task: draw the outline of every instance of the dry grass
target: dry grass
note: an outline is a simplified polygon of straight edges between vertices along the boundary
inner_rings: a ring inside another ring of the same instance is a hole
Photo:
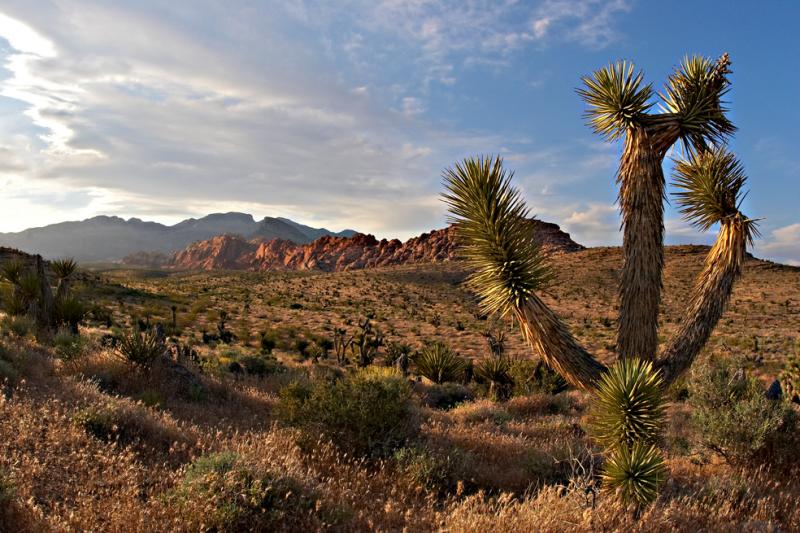
[[[2,369],[15,375],[0,387],[0,487],[13,487],[0,495],[0,531],[197,531],[209,512],[207,499],[179,505],[174,498],[194,460],[212,453],[233,453],[249,473],[290,481],[298,494],[285,496],[289,510],[277,527],[287,530],[390,531],[742,531],[800,530],[799,487],[795,472],[770,472],[761,467],[735,468],[694,448],[687,404],[671,403],[665,443],[670,476],[656,503],[636,519],[607,495],[598,495],[593,508],[584,490],[587,480],[574,478],[575,456],[592,448],[582,428],[590,396],[577,391],[516,397],[502,404],[479,398],[446,411],[417,406],[423,425],[414,446],[443,468],[447,482],[433,488],[402,472],[393,458],[365,461],[315,436],[280,426],[274,414],[279,389],[294,378],[327,379],[344,373],[330,359],[317,364],[299,358],[287,343],[293,336],[332,335],[333,327],[352,327],[368,312],[387,338],[420,347],[425,339],[445,339],[466,358],[486,355],[484,333],[492,324],[473,315],[472,300],[455,285],[464,277],[458,263],[333,274],[185,273],[156,278],[110,273],[125,286],[98,282],[78,288],[112,311],[114,324],[124,326],[148,312],[167,321],[170,302],[178,302],[183,342],[193,342],[203,365],[186,364],[188,375],[165,364],[146,372],[134,369],[94,342],[86,355],[68,363],[58,360],[52,349],[30,337],[0,336]],[[750,260],[707,353],[751,356],[749,367],[769,380],[795,345],[800,327],[800,270]],[[620,252],[612,249],[594,249],[558,258],[561,282],[545,298],[595,352],[608,357],[615,338],[614,287]],[[683,247],[668,250],[662,318],[662,336],[673,332],[705,250]],[[233,374],[217,362],[258,353],[257,331],[269,329],[287,342],[275,352],[285,371],[260,377]],[[221,309],[229,311],[229,328],[251,330],[252,341],[212,347],[199,341],[201,327],[211,330]],[[509,357],[525,356],[524,342],[512,327],[506,330]],[[96,339],[109,330],[96,320],[81,333]],[[417,386],[418,398],[428,386]]]

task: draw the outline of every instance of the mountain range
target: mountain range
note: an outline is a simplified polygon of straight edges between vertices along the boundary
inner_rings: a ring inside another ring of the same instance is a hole
[[[40,254],[47,258],[72,257],[81,262],[104,261],[117,261],[127,256],[141,252],[171,254],[186,247],[195,242],[226,234],[239,235],[247,239],[269,240],[280,239],[299,244],[309,243],[322,236],[349,237],[357,233],[352,230],[333,232],[323,228],[313,228],[285,218],[267,217],[257,221],[251,214],[231,212],[211,214],[200,218],[190,218],[171,226],[132,218],[127,220],[114,216],[98,216],[81,221],[64,222],[13,233],[0,233],[0,246],[17,248],[30,253]]]

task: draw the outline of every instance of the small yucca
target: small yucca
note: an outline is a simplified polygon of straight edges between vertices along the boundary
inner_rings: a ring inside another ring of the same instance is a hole
[[[514,383],[511,373],[511,362],[506,356],[493,356],[482,359],[475,366],[475,375],[489,383],[489,393],[492,399],[499,401],[506,400],[511,395]]]
[[[632,447],[620,446],[610,454],[601,475],[604,491],[615,493],[625,505],[634,504],[641,506],[647,505],[656,499],[660,483],[666,478],[667,472],[662,455],[656,447],[642,442],[635,442]]]
[[[165,347],[162,341],[154,332],[149,330],[142,332],[132,330],[131,332],[122,336],[117,345],[117,353],[126,361],[140,368],[149,368],[156,360],[160,356],[164,353]]]
[[[664,419],[664,405],[662,393],[662,379],[651,363],[634,358],[621,360],[614,365],[599,380],[596,400],[592,407],[591,426],[594,438],[608,448],[629,447],[638,442],[649,444],[655,443],[661,433]]]
[[[465,365],[465,361],[457,355],[444,343],[435,342],[428,345],[414,357],[414,362],[420,375],[437,384],[458,381],[462,378]]]

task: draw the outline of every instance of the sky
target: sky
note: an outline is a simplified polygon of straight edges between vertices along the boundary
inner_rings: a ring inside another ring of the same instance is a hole
[[[730,116],[739,129],[730,144],[748,172],[750,192],[741,208],[750,217],[763,218],[755,255],[800,265],[800,158],[796,93],[800,80],[796,22],[800,17],[800,3],[794,1],[748,2],[649,2],[642,0],[384,0],[184,1],[0,0],[0,232],[106,214],[172,223],[214,212],[241,211],[259,216],[280,216],[334,230],[351,228],[385,237],[406,238],[446,224],[446,210],[440,199],[443,169],[470,155],[500,154],[536,217],[557,223],[586,246],[620,244],[615,175],[621,144],[604,142],[586,126],[582,102],[575,92],[581,77],[616,59],[631,59],[658,91],[685,54],[731,55]],[[667,243],[711,243],[715,232],[699,234],[681,219],[672,201],[666,211]]]

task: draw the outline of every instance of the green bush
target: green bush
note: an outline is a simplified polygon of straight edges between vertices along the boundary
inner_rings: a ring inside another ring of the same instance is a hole
[[[286,371],[286,367],[274,358],[255,356],[246,356],[241,358],[239,362],[248,374],[258,376],[266,376],[284,372]]]
[[[800,403],[800,344],[796,353],[788,356],[781,373],[780,380],[782,384],[784,393],[790,401]]]
[[[52,343],[55,351],[59,358],[65,361],[71,361],[79,358],[85,353],[86,343],[79,335],[72,334],[68,329],[59,329],[53,338]]]
[[[536,393],[557,394],[567,389],[568,385],[562,376],[548,366],[541,360],[527,359],[519,359],[511,362],[509,373],[514,384],[513,395],[518,396],[525,396]]]
[[[126,361],[138,367],[148,369],[165,351],[165,346],[155,333],[151,330],[141,332],[134,329],[128,333],[121,335],[116,348],[117,353]]]
[[[795,432],[796,415],[789,402],[768,399],[762,386],[756,378],[747,374],[734,363],[728,360],[712,360],[705,364],[696,366],[693,370],[688,401],[693,409],[692,422],[698,443],[723,457],[729,462],[735,464],[758,462],[774,463],[782,461],[791,444],[791,438]]]
[[[433,342],[425,346],[422,351],[418,353],[414,356],[413,360],[417,368],[417,372],[422,376],[437,384],[460,381],[463,376],[465,365],[464,360],[454,353],[446,344],[439,342]]]
[[[316,381],[308,383],[294,382],[280,390],[279,414],[285,422],[296,425],[308,430],[313,434],[323,433],[347,453],[365,456],[386,456],[401,446],[418,432],[418,423],[412,402],[410,386],[404,378],[394,374],[363,371],[338,381]]]
[[[475,395],[472,390],[463,385],[455,383],[445,383],[443,384],[433,384],[423,388],[421,396],[424,405],[436,409],[450,409],[458,405],[475,399]]]
[[[35,329],[35,322],[27,316],[21,315],[17,316],[5,316],[2,323],[2,329],[9,332],[17,338],[25,338],[29,333]]]
[[[189,464],[178,487],[168,496],[181,514],[185,525],[189,530],[208,531],[269,531],[280,529],[317,530],[321,527],[320,513],[324,513],[324,509],[316,509],[316,497],[309,493],[296,481],[290,477],[276,474],[257,464],[249,463],[237,454],[225,452],[201,457]]]
[[[455,488],[460,476],[464,469],[464,456],[454,449],[452,454],[442,457],[421,446],[404,447],[397,450],[393,457],[397,470],[413,483],[429,490],[440,491],[446,491]]]

